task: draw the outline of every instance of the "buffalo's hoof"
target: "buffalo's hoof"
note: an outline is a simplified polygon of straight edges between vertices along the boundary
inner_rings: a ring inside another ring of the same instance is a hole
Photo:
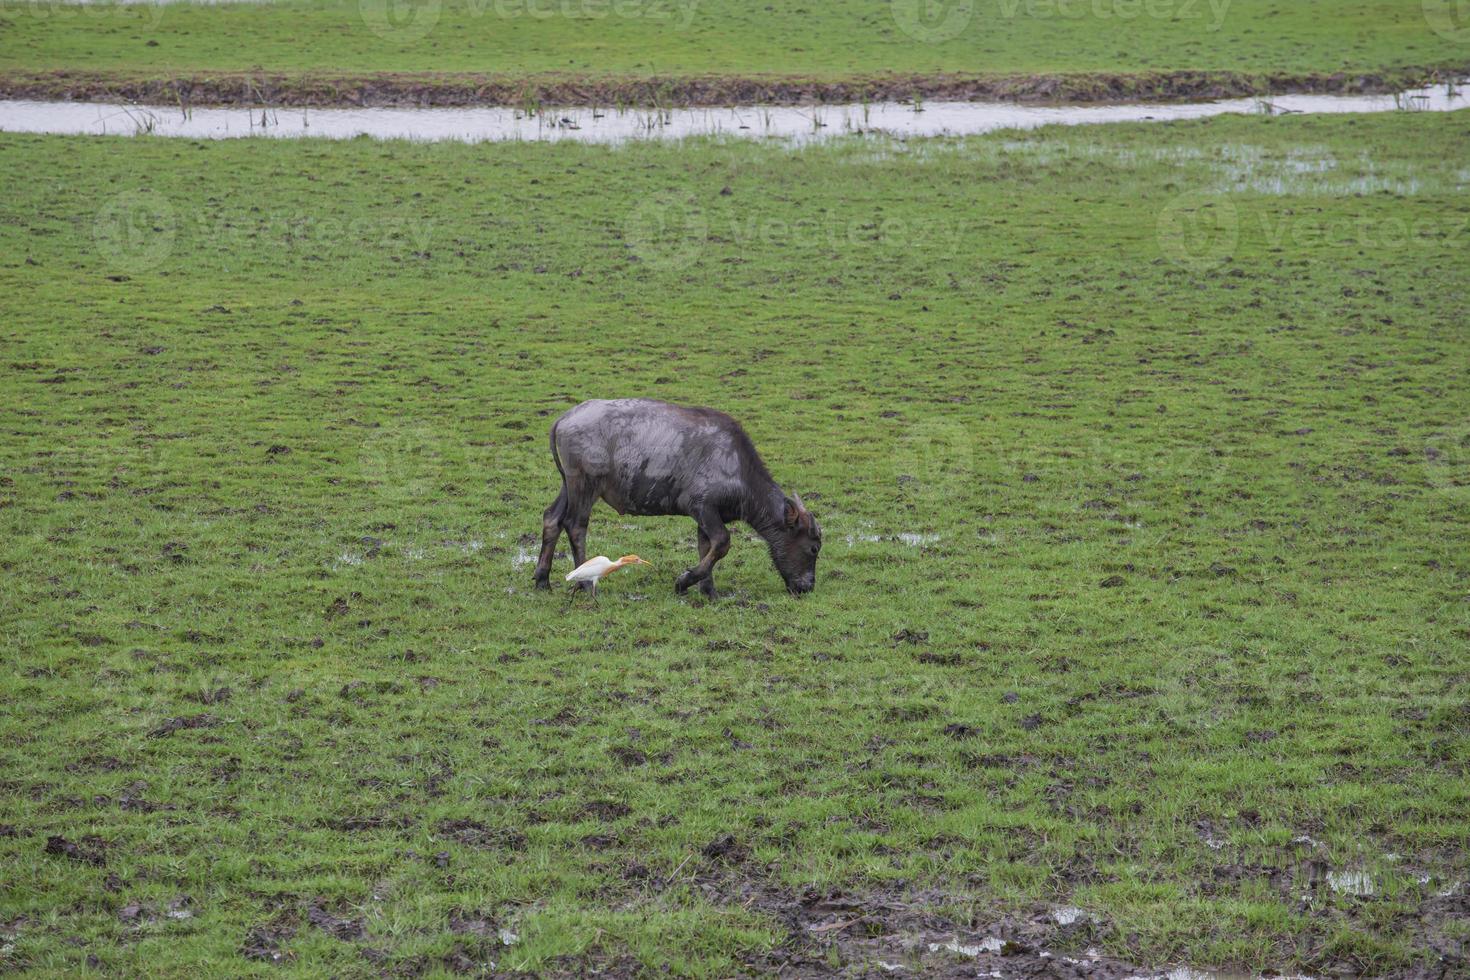
[[[700,591],[711,602],[717,599],[717,592],[713,584],[712,576],[700,581]]]
[[[675,583],[676,593],[682,595],[686,593],[690,587],[703,580],[692,571],[686,571],[679,576]]]
[[[538,590],[549,590],[551,587],[549,577],[539,577],[534,580],[534,587]]]

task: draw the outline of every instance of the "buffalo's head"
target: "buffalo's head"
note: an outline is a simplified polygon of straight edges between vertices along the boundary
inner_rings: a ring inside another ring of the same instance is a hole
[[[784,523],[770,541],[773,561],[791,593],[797,595],[812,591],[815,585],[815,569],[822,542],[820,526],[804,506],[799,497],[785,499]]]

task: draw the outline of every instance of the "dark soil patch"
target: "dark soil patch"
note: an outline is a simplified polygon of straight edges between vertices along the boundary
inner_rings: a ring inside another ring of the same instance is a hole
[[[126,925],[135,925],[153,921],[157,916],[146,906],[139,903],[131,903],[122,907],[117,914],[118,921]]]
[[[605,822],[610,822],[626,816],[632,812],[632,808],[620,802],[607,800],[600,800],[591,802],[582,807],[578,815],[584,819],[594,819]]]
[[[297,928],[292,924],[284,922],[276,922],[252,927],[247,933],[240,949],[241,955],[248,959],[269,962],[278,962],[290,957],[290,954],[284,951],[283,946],[293,938]]]
[[[322,827],[341,832],[367,832],[383,829],[403,830],[413,825],[413,821],[406,817],[391,817],[380,815],[368,815],[366,816],[349,816],[323,819],[319,822]]]
[[[206,713],[190,716],[184,716],[169,718],[157,727],[149,731],[148,736],[152,738],[166,737],[180,730],[207,728],[212,727],[218,723],[213,715]]]
[[[448,922],[451,933],[473,935],[483,937],[497,936],[499,928],[494,918],[479,912],[456,910],[449,911]]]
[[[366,934],[364,919],[350,917],[335,913],[328,908],[324,899],[319,898],[312,903],[307,912],[307,918],[311,925],[340,940],[353,941],[364,938]]]
[[[604,850],[616,847],[622,842],[616,835],[606,834],[594,834],[581,837],[581,842],[583,846],[593,850]]]
[[[702,850],[703,856],[712,861],[731,864],[739,863],[749,858],[749,848],[741,842],[732,834],[725,834],[708,843]]]
[[[176,808],[173,804],[163,804],[148,800],[144,795],[147,789],[147,783],[141,780],[134,782],[124,789],[118,799],[119,807],[124,810],[149,813],[161,810],[172,810]]]
[[[889,74],[825,80],[796,76],[581,77],[567,74],[519,77],[466,73],[378,73],[358,75],[309,75],[292,73],[236,72],[139,77],[104,71],[12,71],[0,75],[0,98],[75,101],[128,101],[166,105],[315,106],[513,106],[536,104],[551,106],[667,106],[791,105],[911,100],[950,101],[1089,102],[1192,100],[1292,93],[1385,93],[1428,81],[1465,75],[1461,68],[1408,68],[1386,72],[1245,73],[1225,71],[1187,71],[1130,73],[1082,72],[1051,75]]]
[[[647,754],[641,750],[627,746],[619,746],[610,750],[612,755],[625,767],[631,768],[647,764],[648,760]]]
[[[522,832],[505,828],[492,828],[478,821],[470,819],[442,820],[436,827],[437,832],[467,846],[522,851],[527,847],[527,838]]]
[[[191,696],[202,704],[207,705],[221,704],[231,699],[233,693],[232,688],[225,686],[219,688],[203,690]]]
[[[46,854],[65,858],[82,863],[100,866],[105,865],[105,842],[94,836],[83,837],[80,842],[73,842],[62,836],[54,835],[48,837],[43,849]]]

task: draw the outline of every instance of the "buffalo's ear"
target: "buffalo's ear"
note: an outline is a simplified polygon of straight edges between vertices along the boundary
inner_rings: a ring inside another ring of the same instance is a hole
[[[797,524],[803,512],[802,508],[799,501],[794,500],[790,497],[785,497],[785,522],[788,527],[795,527]]]

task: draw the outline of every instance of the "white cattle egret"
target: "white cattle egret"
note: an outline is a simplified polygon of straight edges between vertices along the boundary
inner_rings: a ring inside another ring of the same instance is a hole
[[[593,597],[595,599],[597,586],[600,581],[614,571],[632,564],[652,565],[637,555],[626,555],[615,561],[600,555],[587,560],[566,575],[566,581],[576,583],[590,583]]]

